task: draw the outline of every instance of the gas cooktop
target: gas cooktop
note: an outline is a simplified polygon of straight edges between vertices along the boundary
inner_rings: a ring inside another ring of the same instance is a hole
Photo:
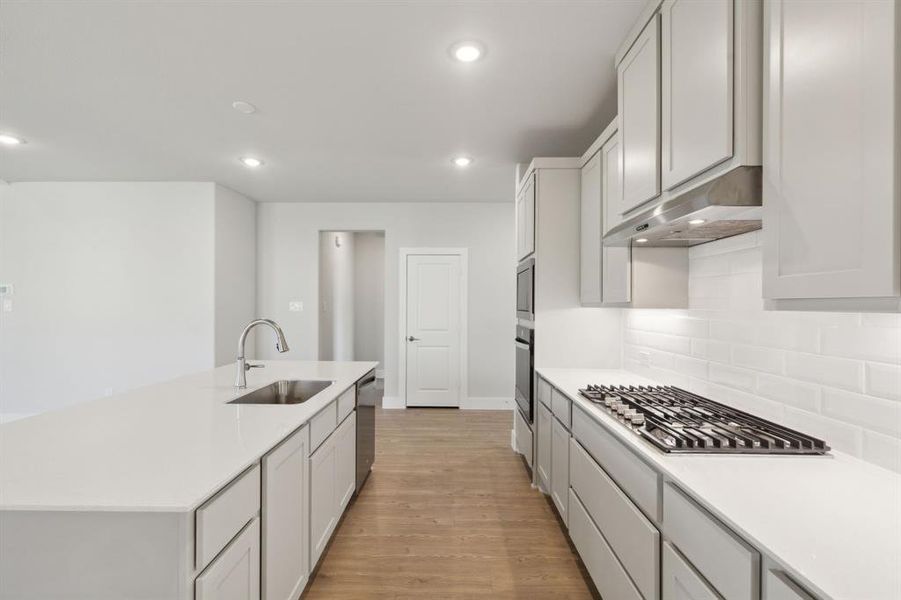
[[[757,454],[824,454],[831,449],[824,441],[672,386],[604,386],[590,385],[580,391],[581,395],[601,407],[658,449],[668,453]]]

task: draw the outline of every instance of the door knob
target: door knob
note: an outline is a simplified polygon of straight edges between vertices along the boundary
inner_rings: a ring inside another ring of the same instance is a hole
[[[413,336],[408,336],[406,340],[410,342],[419,341],[419,338],[417,338]]]

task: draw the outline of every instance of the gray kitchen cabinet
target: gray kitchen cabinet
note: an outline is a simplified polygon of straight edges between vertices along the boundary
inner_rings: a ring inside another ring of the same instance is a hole
[[[814,598],[791,580],[786,574],[780,571],[772,570],[767,571],[764,586],[764,600],[814,600]]]
[[[621,61],[617,68],[621,179],[623,209],[630,210],[656,198],[661,192],[660,178],[660,15],[654,15]]]
[[[564,524],[568,524],[568,510],[569,498],[568,493],[570,485],[569,466],[569,451],[570,433],[566,426],[557,419],[552,417],[552,443],[551,458],[552,462],[550,496]]]
[[[260,600],[260,529],[259,518],[254,518],[242,531],[213,561],[195,580],[195,600]]]
[[[602,246],[601,239],[603,223],[602,160],[601,151],[597,150],[581,168],[580,259],[580,300],[583,305],[597,305],[601,303]]]
[[[356,411],[350,413],[343,423],[339,427],[335,433],[336,437],[337,454],[336,458],[337,470],[336,482],[338,511],[340,515],[348,505],[355,491],[356,485]]]
[[[722,600],[722,596],[716,593],[704,580],[679,554],[669,542],[663,542],[662,579],[662,600]]]
[[[663,188],[668,190],[732,156],[733,150],[733,0],[665,0],[661,8],[662,75],[661,79],[662,99],[661,163]]]
[[[889,124],[901,120],[901,44],[901,4],[890,1],[847,0],[825,3],[802,0],[772,0],[765,5],[763,240],[763,294],[769,299],[864,298],[897,297],[901,291],[901,222],[901,133]]]
[[[263,458],[262,467],[262,600],[294,600],[299,596],[307,581],[309,573],[309,436],[308,427],[304,426]]]
[[[618,129],[614,129],[600,150],[603,168],[602,177],[604,226],[605,232],[621,222],[624,211],[621,184],[621,155],[619,146],[620,140]],[[632,274],[631,261],[631,248],[627,246],[604,246],[602,250],[602,302],[607,303],[627,303],[631,301]]]
[[[535,196],[535,176],[531,174],[522,187],[516,201],[516,217],[517,229],[516,233],[517,243],[517,260],[523,259],[535,252],[535,221],[536,217]]]
[[[536,460],[535,469],[537,477],[537,482],[541,490],[550,494],[551,478],[552,426],[553,416],[546,406],[536,402],[535,409]]]
[[[532,430],[526,420],[518,409],[514,409],[514,432],[513,434],[514,450],[521,455],[522,455],[527,465],[531,468],[533,465],[533,439]]]

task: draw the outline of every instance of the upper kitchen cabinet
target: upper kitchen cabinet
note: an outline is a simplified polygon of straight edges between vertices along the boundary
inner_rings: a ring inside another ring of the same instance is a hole
[[[764,297],[772,299],[879,298],[899,296],[901,232],[899,197],[901,193],[901,48],[899,42],[901,7],[893,1],[845,0],[825,3],[800,0],[771,0],[766,7],[763,216]]]
[[[618,108],[620,123],[621,180],[624,210],[629,210],[657,197],[660,192],[660,36],[659,16],[655,14],[647,24],[617,67],[618,89]]]
[[[618,215],[628,220],[702,186],[739,167],[759,167],[761,163],[762,0],[652,0],[621,46],[617,56],[621,202],[610,204]]]
[[[666,0],[661,7],[662,25],[661,39],[664,59],[662,65],[662,179],[664,189],[670,189],[731,156],[733,151],[733,84],[732,47],[734,2],[721,0]]]
[[[520,189],[516,199],[516,218],[517,260],[521,260],[535,252],[535,178],[533,173],[527,179]]]

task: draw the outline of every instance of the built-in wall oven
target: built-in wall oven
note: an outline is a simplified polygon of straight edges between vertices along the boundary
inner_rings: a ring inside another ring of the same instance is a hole
[[[534,293],[535,271],[535,258],[529,258],[519,263],[516,274],[517,304],[517,319],[524,320],[530,322],[534,320]]]
[[[515,374],[515,397],[519,410],[530,425],[533,421],[534,375],[534,330],[524,326],[517,326],[517,330],[515,342],[516,347],[515,354],[516,359]]]

